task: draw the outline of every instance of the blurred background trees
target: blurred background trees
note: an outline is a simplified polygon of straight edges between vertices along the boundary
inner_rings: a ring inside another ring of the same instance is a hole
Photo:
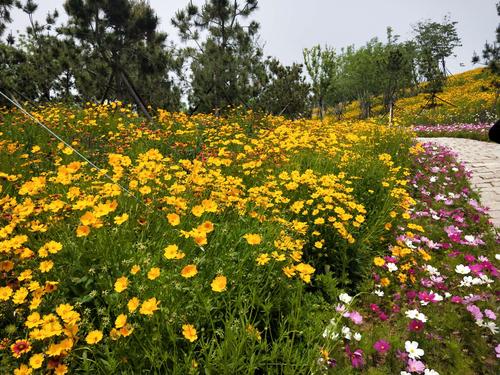
[[[175,45],[165,32],[160,31],[158,17],[147,1],[138,0],[66,0],[63,7],[68,18],[60,23],[57,12],[49,13],[43,23],[34,21],[38,6],[35,0],[0,0],[0,88],[22,101],[35,102],[53,101],[98,102],[117,100],[133,103],[149,117],[149,107],[179,110],[221,113],[236,106],[295,118],[315,113],[321,118],[328,112],[340,119],[349,103],[357,101],[360,107],[360,117],[365,118],[372,116],[375,101],[384,103],[382,109],[391,119],[399,98],[422,92],[429,93],[429,106],[436,105],[447,74],[446,61],[460,44],[455,22],[445,16],[441,22],[422,21],[413,26],[414,38],[404,41],[389,27],[385,41],[374,38],[360,46],[350,45],[335,51],[332,47],[316,45],[303,50],[303,62],[285,66],[276,58],[264,55],[259,39],[259,24],[253,19],[259,4],[257,0],[207,0],[200,6],[189,3],[174,14],[171,20],[181,40],[181,45]],[[30,21],[24,33],[14,37],[8,30],[13,8],[18,7]],[[476,62],[483,61],[493,70],[498,70],[498,48],[496,42],[485,45],[482,58],[476,57]]]

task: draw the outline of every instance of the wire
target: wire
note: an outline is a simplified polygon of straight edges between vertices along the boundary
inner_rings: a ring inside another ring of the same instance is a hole
[[[57,134],[45,125],[22,107],[17,100],[11,98],[4,93],[0,89],[0,95],[1,95],[20,110],[22,113],[31,119],[54,137],[63,143],[77,155],[91,166],[96,169],[100,172],[114,184],[122,190],[132,197],[138,202],[142,204],[147,207],[147,205],[135,196],[132,192],[122,185],[113,180],[113,178],[106,173],[103,169],[99,167],[80,152],[73,147],[67,142]]]

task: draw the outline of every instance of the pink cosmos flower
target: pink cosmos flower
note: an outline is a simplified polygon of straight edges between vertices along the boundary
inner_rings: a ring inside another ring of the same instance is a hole
[[[484,312],[485,316],[492,320],[496,320],[496,316],[494,312],[492,310],[488,309],[487,308]]]
[[[475,320],[483,320],[483,315],[480,309],[480,308],[475,305],[468,305],[466,308],[474,317]]]
[[[417,360],[409,359],[408,362],[407,370],[410,372],[422,373],[425,369],[425,366],[423,362]]]
[[[360,313],[356,311],[351,311],[348,316],[350,320],[354,322],[353,323],[358,325],[362,323],[363,322],[363,318]]]

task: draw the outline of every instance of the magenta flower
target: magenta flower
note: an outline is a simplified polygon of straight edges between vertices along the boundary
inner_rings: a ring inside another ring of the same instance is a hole
[[[412,332],[418,332],[422,331],[424,327],[424,323],[421,321],[417,319],[412,319],[414,320],[411,320],[408,326],[408,330]]]
[[[453,303],[460,304],[462,303],[462,298],[459,296],[452,296],[451,298],[451,302]]]
[[[390,350],[390,343],[382,339],[378,341],[373,345],[373,346],[376,351],[380,354],[384,354],[388,351]]]
[[[379,316],[379,319],[383,321],[386,321],[388,319],[388,315],[385,312],[381,311],[378,316]]]
[[[495,314],[492,310],[488,309],[487,308],[484,312],[484,313],[488,318],[492,320],[496,320],[496,318],[497,318]]]
[[[355,368],[359,368],[363,366],[364,364],[363,357],[363,353],[362,349],[357,349],[353,352],[351,352],[349,345],[346,345],[346,350],[345,348],[346,353],[350,359],[351,361],[351,365]]]

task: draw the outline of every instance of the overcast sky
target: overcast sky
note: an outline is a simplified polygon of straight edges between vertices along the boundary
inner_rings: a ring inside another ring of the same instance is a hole
[[[480,53],[485,42],[494,40],[495,31],[500,19],[497,15],[495,5],[498,0],[259,0],[259,10],[252,17],[260,23],[260,41],[264,46],[264,54],[275,56],[285,63],[302,62],[302,49],[316,44],[327,45],[339,49],[350,44],[361,45],[375,36],[385,40],[387,26],[392,26],[396,34],[400,34],[403,40],[412,37],[411,26],[422,20],[430,19],[440,21],[448,13],[453,21],[458,21],[457,28],[463,46],[456,49],[457,58],[450,58],[447,65],[453,73],[472,68],[471,58],[474,51]],[[189,0],[149,0],[151,6],[156,10],[161,22],[161,29],[169,34],[171,40],[178,42],[177,35],[170,21],[176,11],[187,4]],[[38,0],[39,8],[37,12],[37,18],[43,19],[47,11],[57,8],[64,14],[62,7],[64,0]],[[14,20],[11,26],[11,30],[24,30],[28,23],[27,16],[16,10],[13,15]],[[194,4],[203,4],[204,0],[194,0]],[[63,15],[60,20],[65,20]]]

